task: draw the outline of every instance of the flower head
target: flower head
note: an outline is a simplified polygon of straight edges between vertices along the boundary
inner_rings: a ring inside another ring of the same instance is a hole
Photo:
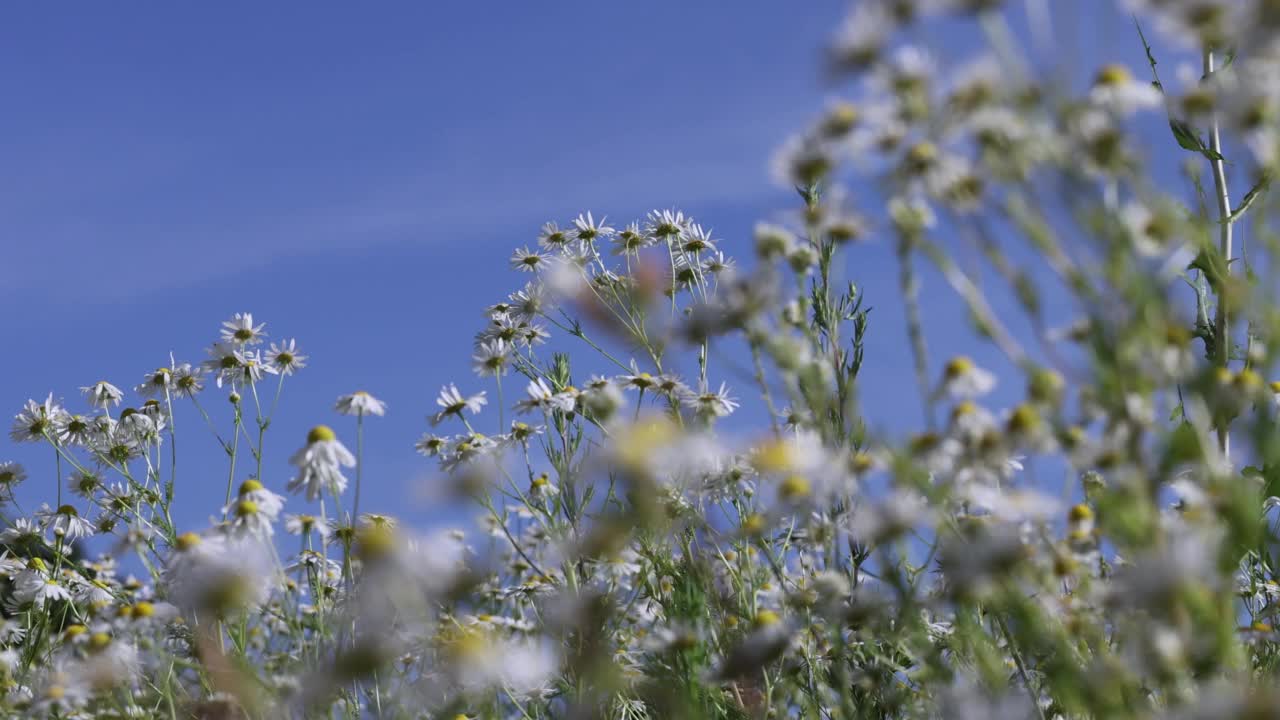
[[[298,468],[298,472],[287,484],[288,491],[296,493],[304,492],[309,501],[316,501],[326,489],[335,496],[342,494],[347,485],[347,480],[340,468],[356,466],[356,459],[336,437],[332,429],[323,425],[317,425],[308,433],[306,445],[295,453],[289,462]]]
[[[302,354],[298,351],[295,339],[289,339],[276,343],[272,343],[266,353],[266,359],[281,375],[291,375],[299,369],[306,367],[307,356]]]
[[[222,322],[221,338],[223,342],[240,346],[257,344],[262,342],[265,337],[264,329],[265,324],[254,324],[252,313],[237,313],[230,320]]]
[[[51,392],[43,403],[38,403],[33,400],[28,400],[21,412],[16,415],[9,436],[16,442],[38,442],[49,438],[54,431],[56,423],[62,418],[66,411],[54,401]]]
[[[461,394],[454,383],[442,388],[437,399],[437,405],[442,409],[432,417],[432,424],[437,425],[449,416],[462,417],[465,411],[473,415],[479,413],[481,409],[487,402],[484,392],[465,397]]]
[[[80,387],[81,391],[85,394],[91,406],[102,409],[106,409],[112,406],[118,406],[123,397],[122,391],[118,388],[105,380],[101,380],[89,386]]]
[[[384,402],[376,398],[365,391],[361,390],[348,395],[339,396],[334,409],[342,415],[358,416],[371,415],[381,416],[385,414],[386,406]]]

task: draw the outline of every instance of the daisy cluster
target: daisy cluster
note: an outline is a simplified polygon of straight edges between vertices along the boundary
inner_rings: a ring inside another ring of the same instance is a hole
[[[1280,446],[1276,368],[1280,311],[1271,276],[1280,250],[1267,191],[1277,158],[1280,11],[1268,0],[1133,0],[1142,69],[1106,60],[1082,73],[1041,71],[1061,61],[1048,3],[1030,0],[1015,14],[999,0],[863,0],[831,37],[826,66],[837,98],[773,158],[776,179],[797,191],[797,206],[758,223],[748,237],[722,235],[674,207],[621,224],[590,212],[546,225],[509,259],[519,289],[483,311],[471,351],[475,378],[443,383],[415,447],[430,466],[432,497],[476,512],[475,526],[433,530],[361,510],[366,419],[374,432],[388,405],[363,390],[336,399],[338,422],[297,429],[289,476],[278,478],[265,450],[279,401],[309,358],[248,312],[224,321],[202,363],[166,362],[128,392],[105,380],[86,385],[74,408],[51,394],[18,409],[11,440],[51,447],[48,469],[0,462],[0,709],[6,717],[107,718],[899,718],[1274,717],[1276,710]],[[848,280],[876,243],[891,247],[899,292],[874,298]],[[172,518],[186,487],[226,486],[205,527],[179,527]],[[228,459],[224,468],[181,463],[176,429],[212,435]],[[981,38],[976,56],[956,59],[914,44],[935,25]],[[15,489],[52,474],[47,503],[26,512]],[[901,357],[864,363],[868,339],[903,340]],[[1151,152],[1180,155],[1183,178],[1169,179],[1147,162]],[[919,423],[910,433],[884,429],[906,406]],[[953,326],[959,307],[973,332],[962,352]],[[886,395],[888,372],[912,379]]]

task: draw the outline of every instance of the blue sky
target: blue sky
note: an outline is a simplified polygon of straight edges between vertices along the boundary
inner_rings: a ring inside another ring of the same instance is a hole
[[[252,311],[274,337],[298,337],[312,365],[287,384],[281,413],[270,434],[265,482],[281,493],[290,471],[284,461],[313,423],[330,422],[350,440],[351,428],[330,413],[334,397],[362,387],[390,403],[389,416],[369,420],[366,509],[398,512],[420,522],[438,515],[426,501],[405,502],[430,474],[431,465],[411,451],[440,385],[455,380],[466,390],[484,387],[469,371],[470,344],[486,306],[523,284],[505,263],[514,247],[533,243],[540,224],[589,210],[623,223],[655,207],[680,207],[716,230],[730,254],[747,255],[751,225],[794,205],[794,194],[771,184],[767,157],[785,136],[819,111],[830,90],[818,73],[821,43],[842,15],[844,2],[812,0],[804,3],[455,3],[155,5],[126,14],[117,5],[85,4],[74,11],[36,3],[11,8],[0,30],[0,247],[0,333],[9,341],[0,379],[0,407],[16,412],[23,400],[50,392],[81,408],[78,387],[102,378],[128,389],[169,356],[198,363],[222,321],[235,312]],[[847,276],[867,289],[873,314],[865,393],[875,424],[904,428],[919,418],[901,321],[892,244],[883,239],[852,254]],[[219,506],[226,479],[214,440],[186,434],[178,521],[197,526]],[[935,277],[926,276],[926,321],[940,357],[963,351],[995,361],[992,352],[965,339],[963,313]],[[1124,22],[1100,23],[1086,11],[1073,35],[1091,47],[1119,41],[1120,55],[1141,72],[1140,50]],[[23,500],[52,499],[51,450],[5,444],[0,456],[26,462],[32,475]],[[945,60],[960,42],[925,34]],[[177,418],[193,431],[199,419],[188,410]]]

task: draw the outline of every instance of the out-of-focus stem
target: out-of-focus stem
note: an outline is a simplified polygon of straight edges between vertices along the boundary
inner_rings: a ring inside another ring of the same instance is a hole
[[[1230,342],[1227,283],[1231,270],[1230,263],[1233,241],[1230,203],[1224,163],[1221,152],[1221,142],[1218,116],[1216,112],[1212,117],[1209,133],[1209,148],[1215,156],[1211,161],[1218,210],[1219,230],[1219,248],[1224,265],[1223,274],[1216,287],[1217,303],[1214,325],[1214,360],[1221,368],[1229,365]],[[1219,423],[1217,430],[1218,444],[1224,460],[1229,462],[1230,448],[1229,423],[1225,420]],[[1214,53],[1207,49],[1203,54],[1203,74],[1207,80],[1215,70]]]
[[[927,364],[927,349],[921,317],[918,296],[919,286],[911,261],[915,238],[904,235],[898,241],[899,280],[901,294],[903,298],[909,339],[913,357],[915,373],[922,404],[922,411],[927,428],[932,431],[935,425],[934,418],[934,406],[929,387],[929,380]]]

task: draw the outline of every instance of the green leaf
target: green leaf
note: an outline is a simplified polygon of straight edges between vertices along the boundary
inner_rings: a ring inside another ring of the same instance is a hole
[[[1169,436],[1161,464],[1162,472],[1167,473],[1172,471],[1181,465],[1198,462],[1204,457],[1204,448],[1202,447],[1200,435],[1190,423],[1182,422]]]
[[[1196,131],[1183,121],[1174,119],[1170,119],[1169,124],[1175,138],[1180,146],[1185,149],[1197,152],[1202,151],[1204,147],[1203,143]]]
[[[1240,203],[1225,219],[1219,222],[1225,223],[1234,223],[1253,203],[1260,195],[1268,189],[1271,178],[1271,173],[1264,173],[1262,176],[1242,199]]]
[[[1169,124],[1175,138],[1181,147],[1190,151],[1197,152],[1212,160],[1222,160],[1225,158],[1220,153],[1205,145],[1201,139],[1197,130],[1184,121],[1170,117]]]
[[[1244,476],[1253,478],[1260,482],[1260,491],[1263,498],[1275,496],[1280,496],[1280,466],[1267,464],[1260,469],[1253,466],[1246,467],[1241,471]]]
[[[1200,270],[1204,275],[1211,287],[1216,288],[1221,287],[1220,283],[1228,275],[1227,266],[1217,248],[1207,245],[1202,247],[1200,251],[1188,267]]]
[[[1195,128],[1184,121],[1171,117],[1169,121],[1170,127],[1180,147],[1190,151],[1199,153],[1211,160],[1225,160],[1221,154],[1204,144]],[[1138,33],[1153,75],[1152,85],[1163,92],[1163,86],[1160,80],[1156,69],[1157,63],[1150,45],[1147,40],[1135,15],[1134,23]],[[1228,65],[1233,56],[1228,55]]]

